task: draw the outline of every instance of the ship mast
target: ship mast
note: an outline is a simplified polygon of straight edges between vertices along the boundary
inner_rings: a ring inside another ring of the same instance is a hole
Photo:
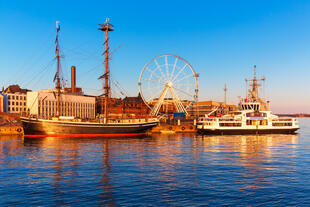
[[[57,71],[55,75],[54,82],[56,79],[56,93],[57,97],[56,110],[56,116],[59,117],[60,113],[60,95],[61,91],[60,76],[59,77],[60,71],[60,60],[59,49],[58,34],[60,30],[60,26],[58,21],[56,21],[56,51],[57,67]]]
[[[254,65],[254,77],[255,78],[251,79],[246,78],[245,81],[248,82],[249,82],[249,87],[252,89],[249,89],[248,93],[250,94],[247,96],[250,100],[251,101],[257,101],[259,100],[258,91],[258,87],[261,86],[261,83],[258,82],[267,80],[265,78],[265,77],[258,79],[256,75],[256,65]]]
[[[110,92],[109,73],[110,73],[109,66],[109,47],[108,43],[109,39],[108,33],[109,31],[113,31],[113,25],[109,23],[109,19],[107,18],[105,23],[103,24],[99,24],[100,27],[99,30],[103,31],[105,34],[104,51],[103,56],[104,54],[103,69],[104,74],[100,77],[98,78],[104,78],[103,85],[105,99],[104,110],[104,123],[107,123],[108,121],[108,103]],[[101,108],[102,110],[100,111],[103,111],[103,104]]]

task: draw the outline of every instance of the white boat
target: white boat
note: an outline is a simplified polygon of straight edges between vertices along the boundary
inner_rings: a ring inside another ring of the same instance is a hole
[[[256,66],[254,66],[254,79],[246,79],[247,82],[249,82],[249,88],[246,99],[241,99],[239,105],[239,110],[231,112],[221,117],[212,117],[207,115],[198,119],[197,126],[198,132],[205,134],[218,134],[222,135],[227,134],[271,134],[275,133],[280,134],[291,134],[296,132],[299,128],[298,121],[296,118],[288,117],[280,117],[273,114],[269,109],[269,102],[267,102],[262,98],[258,97],[258,87],[261,86],[260,81],[264,81],[266,78],[256,79]]]

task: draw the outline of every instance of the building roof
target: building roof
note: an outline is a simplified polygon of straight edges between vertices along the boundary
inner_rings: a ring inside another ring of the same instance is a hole
[[[125,102],[134,102],[138,103],[143,102],[142,98],[141,97],[140,92],[137,97],[126,97],[122,100]]]
[[[4,93],[28,93],[26,92],[30,91],[32,90],[26,89],[19,88],[21,87],[17,84],[15,85],[11,85],[4,90]]]

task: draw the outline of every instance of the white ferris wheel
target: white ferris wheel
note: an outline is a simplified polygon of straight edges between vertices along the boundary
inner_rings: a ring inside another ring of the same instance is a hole
[[[158,115],[162,106],[166,103],[173,103],[175,112],[179,112],[188,113],[188,109],[192,107],[194,103],[196,103],[198,99],[198,74],[194,70],[192,66],[184,59],[178,56],[169,54],[165,54],[156,57],[149,61],[144,67],[140,75],[139,82],[139,90],[142,98],[145,103],[151,110],[150,115]]]

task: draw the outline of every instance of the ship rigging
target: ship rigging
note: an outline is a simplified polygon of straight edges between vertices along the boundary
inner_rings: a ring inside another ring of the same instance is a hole
[[[98,29],[105,33],[104,49],[103,74],[99,79],[103,79],[104,99],[104,110],[102,105],[101,113],[104,111],[104,122],[102,123],[100,119],[89,117],[84,117],[84,119],[67,115],[74,112],[80,111],[91,112],[92,116],[95,114],[95,107],[93,107],[92,103],[80,103],[75,101],[82,100],[91,101],[95,102],[95,97],[87,96],[80,94],[75,94],[72,87],[72,94],[64,94],[61,86],[60,69],[59,40],[58,42],[60,27],[57,21],[56,24],[56,48],[57,70],[54,79],[54,83],[56,80],[56,97],[55,94],[55,90],[51,91],[46,91],[30,92],[34,93],[32,97],[36,96],[29,105],[36,106],[30,109],[40,116],[40,112],[44,112],[48,111],[48,114],[53,116],[50,118],[41,118],[37,116],[33,117],[20,117],[24,128],[25,135],[39,135],[76,136],[82,135],[93,136],[123,136],[134,136],[138,134],[142,134],[158,124],[158,119],[155,117],[148,117],[114,118],[109,117],[110,80],[109,55],[109,37],[108,32],[113,30],[113,26],[109,22],[108,18],[104,24],[100,24],[101,28]],[[85,108],[91,105],[91,110]],[[68,100],[73,100],[76,102],[68,102]],[[75,66],[74,69],[74,76],[75,74]],[[54,107],[56,108],[54,113]]]

